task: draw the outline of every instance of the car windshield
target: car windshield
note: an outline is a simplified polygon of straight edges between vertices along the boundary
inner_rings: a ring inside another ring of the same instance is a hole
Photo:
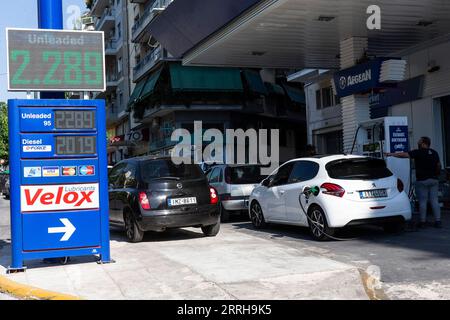
[[[326,169],[330,177],[334,179],[349,180],[369,180],[380,179],[389,177],[393,175],[391,171],[386,167],[386,162],[380,159],[366,158],[358,158],[354,159],[350,159],[340,160],[334,161],[326,165]]]
[[[143,182],[149,182],[153,181],[157,179],[176,179],[174,180],[183,179],[198,179],[204,177],[203,173],[198,165],[192,165],[184,164],[178,165],[174,164],[171,160],[165,159],[161,159],[157,160],[148,160],[140,162],[140,172],[141,178]]]
[[[227,182],[233,184],[252,184],[259,183],[267,177],[261,174],[261,166],[239,166],[237,167],[227,167],[226,172]]]

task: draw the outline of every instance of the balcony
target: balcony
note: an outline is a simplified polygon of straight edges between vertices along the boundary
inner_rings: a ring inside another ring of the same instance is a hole
[[[110,0],[94,0],[91,9],[91,14],[94,16],[99,16],[110,4]]]
[[[106,77],[106,83],[107,89],[112,88],[116,88],[123,79],[122,75],[121,73],[117,73],[111,72],[112,73],[107,72]]]
[[[123,39],[121,38],[119,39],[112,39],[105,41],[105,55],[117,55],[118,51],[119,52],[123,45]]]
[[[133,72],[133,81],[135,82],[139,80],[161,60],[162,56],[162,50],[161,46],[159,46],[149,53],[134,67]]]
[[[107,127],[110,127],[115,125],[122,120],[129,114],[125,111],[124,106],[118,106],[116,100],[112,100],[107,104],[106,117],[106,121]]]
[[[115,16],[116,14],[114,9],[110,8],[106,8],[103,12],[102,16],[97,20],[95,27],[96,30],[101,31],[105,31],[107,30],[115,27]]]
[[[144,42],[149,35],[146,31],[146,29],[150,22],[160,13],[165,10],[165,9],[173,0],[156,0],[154,1],[150,1],[139,20],[133,25],[132,30],[132,42]]]

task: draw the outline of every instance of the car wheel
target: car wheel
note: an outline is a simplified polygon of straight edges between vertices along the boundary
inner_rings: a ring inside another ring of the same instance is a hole
[[[308,216],[308,222],[311,234],[315,240],[321,241],[329,239],[334,235],[335,230],[329,227],[328,226],[325,214],[323,210],[319,206],[315,206],[310,209]]]
[[[390,222],[392,223],[387,223],[383,225],[383,228],[386,233],[398,233],[402,232],[405,228],[405,223],[403,222]]]
[[[228,222],[230,219],[230,212],[224,208],[222,204],[220,204],[220,221],[223,222]]]
[[[210,237],[214,237],[219,233],[220,229],[220,222],[217,223],[213,225],[205,226],[201,228],[205,236]]]
[[[260,229],[265,227],[267,225],[266,224],[262,209],[260,205],[257,201],[254,201],[251,206],[250,211],[250,218],[253,225],[256,229]]]
[[[141,242],[143,240],[144,232],[140,230],[133,215],[130,211],[126,211],[124,214],[124,218],[126,234],[128,240],[133,243]]]

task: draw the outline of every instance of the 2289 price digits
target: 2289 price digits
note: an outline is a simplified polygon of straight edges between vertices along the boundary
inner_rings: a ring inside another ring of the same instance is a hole
[[[41,61],[32,61],[32,54],[29,50],[13,50],[10,57],[12,62],[20,63],[12,77],[11,81],[12,85],[42,85],[51,87],[60,86],[79,86],[83,85],[90,86],[101,86],[103,83],[103,73],[102,56],[100,52],[90,51],[83,52],[77,51],[43,51],[40,57],[33,57]],[[24,75],[32,74],[34,78],[30,79]],[[39,72],[36,72],[36,64],[40,65]],[[45,66],[43,69],[42,64]]]

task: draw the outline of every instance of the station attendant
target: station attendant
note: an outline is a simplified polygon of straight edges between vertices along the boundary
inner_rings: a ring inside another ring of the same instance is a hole
[[[418,142],[418,149],[409,152],[393,153],[387,153],[386,156],[391,156],[399,158],[409,158],[414,159],[416,171],[416,181],[415,186],[417,197],[418,195],[420,210],[420,220],[419,227],[422,228],[426,225],[427,204],[430,203],[432,208],[435,220],[434,226],[437,228],[442,228],[440,206],[438,200],[439,178],[441,169],[441,165],[438,153],[435,150],[431,149],[431,139],[428,137],[422,137]]]

